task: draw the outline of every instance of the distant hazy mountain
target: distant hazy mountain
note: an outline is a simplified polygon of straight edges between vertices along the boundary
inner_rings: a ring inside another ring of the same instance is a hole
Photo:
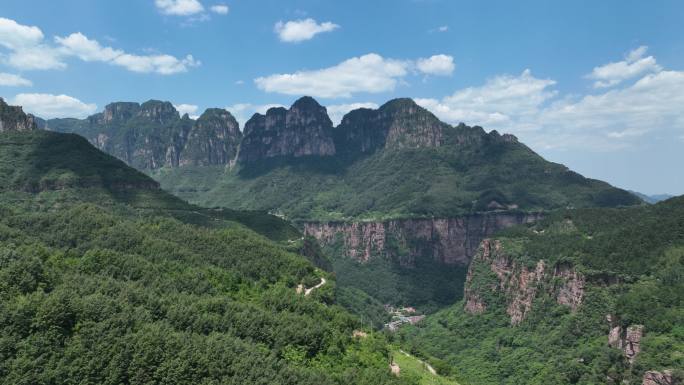
[[[630,190],[627,191],[629,191],[643,200],[648,203],[653,204],[672,198],[675,195],[666,194],[662,194],[648,195],[634,191]]]

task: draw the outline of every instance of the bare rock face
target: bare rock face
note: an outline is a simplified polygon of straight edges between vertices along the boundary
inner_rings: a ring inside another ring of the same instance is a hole
[[[444,128],[448,126],[436,118],[433,114],[416,104],[413,100],[405,98],[391,100],[376,110],[366,109],[358,109],[347,114],[335,131],[336,145],[348,152],[371,152],[381,148],[391,148],[395,149],[404,148],[437,147],[443,144]]]
[[[640,345],[643,334],[644,325],[632,325],[627,328],[624,340],[623,352],[631,365],[634,362],[641,349]]]
[[[467,265],[482,240],[500,230],[511,226],[538,220],[541,215],[535,214],[490,213],[486,214],[476,214],[457,218],[392,220],[384,222],[312,222],[304,223],[304,234],[313,236],[324,245],[330,245],[337,241],[338,237],[342,239],[346,256],[365,262],[374,256],[387,256],[392,257],[398,255],[396,246],[408,251],[407,256],[399,262],[406,266],[411,266],[417,257],[428,256],[441,263]]]
[[[94,115],[98,118],[100,118],[100,122],[106,124],[115,121],[125,121],[130,119],[134,117],[140,110],[140,106],[138,103],[130,102],[117,102],[115,103],[111,103],[106,106],[103,113]]]
[[[478,314],[484,312],[488,306],[484,298],[491,295],[502,296],[506,304],[506,312],[510,317],[511,325],[516,325],[523,321],[532,308],[534,300],[540,292],[548,292],[554,295],[558,304],[568,306],[575,312],[581,304],[584,292],[584,277],[568,264],[556,265],[550,270],[544,260],[539,260],[533,267],[521,263],[507,253],[500,241],[484,239],[468,270],[464,292],[465,311],[472,314]]]
[[[560,304],[569,306],[575,312],[582,302],[585,286],[585,278],[580,274],[569,264],[561,264],[556,266],[554,273],[554,277],[560,277],[562,284],[556,289],[557,294],[556,298],[558,303]]]
[[[238,163],[249,163],[270,158],[282,157],[329,156],[335,155],[336,151],[332,136],[333,127],[325,108],[320,105],[311,97],[303,97],[296,101],[289,110],[282,108],[272,108],[267,111],[266,115],[256,114],[245,124],[244,137],[240,146],[238,158]]]
[[[108,153],[139,169],[157,169],[163,167],[177,167],[189,165],[227,165],[234,159],[242,136],[238,124],[227,110],[212,108],[207,110],[195,121],[186,114],[182,118],[171,103],[155,100],[151,100],[141,104],[130,102],[118,102],[107,105],[103,112],[95,114],[85,119],[51,119],[45,124],[51,130],[76,133],[85,137],[99,149]]]
[[[672,374],[671,370],[665,370],[661,372],[657,371],[648,371],[644,373],[642,380],[642,385],[675,385],[675,381]]]
[[[608,336],[608,345],[614,348],[622,350],[625,357],[629,362],[630,365],[633,364],[641,350],[641,342],[644,332],[644,325],[631,325],[624,329],[618,323],[616,318],[609,314],[606,318],[610,325],[610,328]]]
[[[229,112],[223,109],[212,108],[205,111],[197,120],[188,134],[187,140],[179,157],[179,163],[181,166],[188,165],[224,165],[229,163],[236,155],[237,151],[242,135],[239,129],[239,124]]]
[[[37,129],[35,119],[32,115],[24,113],[22,107],[18,106],[10,106],[0,97],[0,132],[21,131],[32,131]]]

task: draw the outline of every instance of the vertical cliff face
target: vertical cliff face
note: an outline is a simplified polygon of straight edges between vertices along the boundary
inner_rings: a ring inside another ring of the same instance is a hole
[[[25,114],[20,106],[10,106],[0,97],[0,132],[19,131],[31,131],[36,129],[36,123],[34,117],[29,114]]]
[[[412,99],[395,99],[388,102],[376,110],[364,109],[355,110],[346,115],[339,126],[335,130],[336,145],[341,149],[353,153],[359,152],[364,153],[372,152],[378,149],[385,148],[394,149],[428,147],[437,147],[443,144],[445,124],[440,121],[432,113],[417,105]]]
[[[471,314],[477,314],[486,312],[490,304],[504,302],[512,325],[516,325],[523,321],[532,308],[534,299],[542,292],[547,292],[554,298],[558,304],[568,306],[575,312],[581,304],[584,295],[585,279],[583,275],[575,270],[573,266],[567,263],[558,264],[550,268],[544,260],[539,260],[532,266],[525,264],[510,256],[500,241],[484,239],[468,270],[464,292],[464,309]]]
[[[514,225],[531,222],[540,218],[539,214],[489,213],[487,214],[478,214],[455,218],[433,219],[414,219],[392,220],[384,222],[309,222],[304,224],[304,233],[318,239],[322,244],[330,245],[341,239],[347,256],[362,261],[367,261],[374,256],[385,256],[394,257],[402,254],[401,262],[409,267],[417,257],[428,256],[441,263],[467,265],[482,240],[500,230]]]
[[[77,133],[87,138],[93,145],[139,169],[157,169],[163,167],[176,167],[190,165],[225,165],[235,158],[241,137],[238,124],[227,110],[211,108],[206,111],[196,121],[189,118],[187,114],[182,117],[170,102],[151,100],[142,104],[127,102],[112,103],[106,106],[103,112],[91,116],[86,119],[53,119],[46,122],[46,128],[55,131]]]
[[[336,153],[332,135],[333,126],[325,108],[318,104],[313,98],[303,97],[296,101],[289,110],[282,108],[272,108],[267,111],[266,115],[256,114],[245,124],[244,137],[241,143],[238,158],[238,162],[249,163],[270,158],[282,157],[331,156]]]
[[[187,140],[180,156],[180,165],[200,165],[200,166],[228,164],[231,160],[235,158],[242,135],[239,129],[239,124],[229,112],[223,109],[212,108],[207,110],[197,119],[189,133]]]

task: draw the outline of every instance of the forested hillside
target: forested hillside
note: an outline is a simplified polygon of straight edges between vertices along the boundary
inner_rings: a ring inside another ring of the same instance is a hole
[[[334,303],[335,277],[316,267],[301,255],[301,234],[282,221],[262,213],[199,209],[163,192],[153,180],[96,149],[76,135],[37,131],[31,128],[25,132],[0,132],[0,350],[0,382],[11,384],[92,383],[111,384],[216,384],[348,384],[413,383],[412,379],[390,375],[389,348],[382,336],[371,334],[353,338],[353,331],[362,327],[360,321]]]
[[[428,318],[424,325],[402,329],[401,339],[413,353],[432,358],[435,365],[467,384],[570,384],[621,383],[640,384],[643,378],[666,378],[668,382],[643,382],[675,384],[684,380],[684,197],[678,197],[652,206],[624,209],[589,209],[557,212],[535,225],[513,228],[484,243],[470,267],[463,301]]]

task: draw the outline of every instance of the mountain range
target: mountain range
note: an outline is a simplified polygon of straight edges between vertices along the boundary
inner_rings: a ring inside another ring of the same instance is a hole
[[[112,103],[102,112],[83,120],[61,119],[46,121],[47,129],[83,134],[91,143],[154,177],[166,191],[200,206],[269,211],[295,223],[306,235],[316,238],[331,257],[342,290],[359,290],[382,303],[409,304],[432,310],[461,299],[466,268],[481,241],[506,227],[539,220],[548,210],[589,207],[611,207],[643,204],[639,197],[604,182],[585,178],[564,166],[546,161],[511,135],[464,125],[450,126],[410,99],[393,99],[377,109],[360,108],[345,115],[339,125],[334,126],[324,107],[311,97],[301,97],[289,109],[278,107],[248,119],[242,132],[228,110],[210,109],[196,120],[180,116],[169,102]],[[221,117],[207,130],[207,116]],[[346,291],[340,298],[355,297]]]
[[[677,197],[650,206],[634,194],[582,176],[540,157],[513,136],[466,125],[449,126],[409,99],[395,99],[376,109],[352,110],[336,127],[316,100],[304,96],[287,109],[277,107],[251,117],[242,131],[228,110],[209,109],[197,119],[181,116],[168,102],[114,103],[87,119],[40,120],[0,101],[0,181],[0,295],[3,359],[0,363],[0,378],[15,382],[87,381],[95,383],[194,383],[210,380],[243,383],[294,383],[416,384],[428,382],[476,384],[617,384],[674,385],[684,381],[684,343],[682,223],[684,201]],[[393,332],[377,333],[395,306],[428,315]],[[429,368],[413,373],[409,366]],[[402,365],[399,377],[390,373]]]

